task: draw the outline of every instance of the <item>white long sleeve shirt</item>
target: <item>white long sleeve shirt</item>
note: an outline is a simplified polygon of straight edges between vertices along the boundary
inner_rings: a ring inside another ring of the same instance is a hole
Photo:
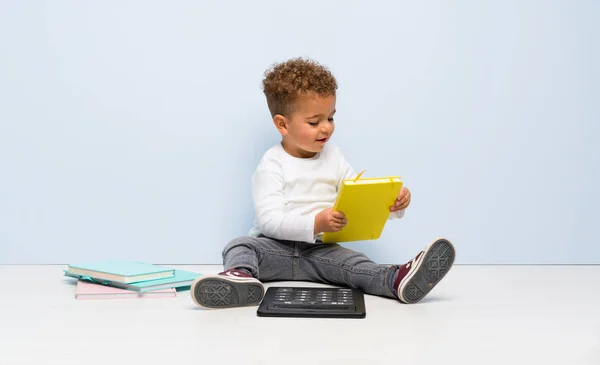
[[[355,172],[343,156],[337,146],[325,145],[323,149],[312,158],[297,158],[290,155],[284,150],[281,144],[277,144],[264,154],[252,178],[252,192],[255,216],[254,221],[254,226],[250,231],[250,236],[255,237],[261,234],[275,239],[299,241],[314,243],[321,237],[322,233],[314,234],[314,223],[316,215],[323,210],[333,207],[341,182],[345,179],[356,177]],[[404,214],[404,209],[390,214],[390,218],[402,218]]]

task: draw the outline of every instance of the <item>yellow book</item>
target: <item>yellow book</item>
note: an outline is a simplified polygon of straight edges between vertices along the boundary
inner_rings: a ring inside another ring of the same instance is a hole
[[[379,238],[390,215],[390,210],[399,194],[403,184],[399,176],[395,176],[375,178],[360,178],[362,171],[356,178],[343,181],[332,210],[343,212],[347,220],[347,225],[341,230],[337,232],[324,232],[322,238],[323,243],[344,242],[366,240],[374,240]]]

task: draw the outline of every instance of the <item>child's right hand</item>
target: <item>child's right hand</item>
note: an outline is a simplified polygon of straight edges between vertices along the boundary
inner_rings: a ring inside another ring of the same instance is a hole
[[[327,208],[316,215],[315,220],[315,234],[323,232],[335,232],[339,231],[347,224],[347,220],[342,212],[332,210],[331,208]]]

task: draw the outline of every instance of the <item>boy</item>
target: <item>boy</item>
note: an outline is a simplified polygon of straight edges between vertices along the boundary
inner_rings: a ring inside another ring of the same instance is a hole
[[[263,281],[295,280],[312,281],[360,289],[367,294],[396,298],[404,303],[415,303],[422,299],[445,275],[454,263],[455,250],[447,239],[436,239],[410,261],[402,265],[380,265],[371,261],[363,254],[335,244],[324,244],[319,240],[323,232],[333,232],[341,230],[347,222],[342,213],[331,210],[342,180],[353,177],[355,173],[337,148],[327,144],[335,129],[334,120],[337,84],[335,79],[328,69],[313,61],[297,58],[278,64],[266,72],[263,87],[274,124],[282,136],[282,141],[264,154],[252,178],[252,189],[255,217],[255,223],[248,237],[240,237],[231,241],[223,250],[224,273],[199,277],[191,286],[191,295],[196,304],[205,308],[225,308],[260,304],[264,293]],[[411,193],[404,186],[390,210],[390,219],[403,217],[405,209],[410,205]]]

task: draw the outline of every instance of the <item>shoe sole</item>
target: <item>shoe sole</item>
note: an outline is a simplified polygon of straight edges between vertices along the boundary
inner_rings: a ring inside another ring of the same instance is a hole
[[[258,280],[228,279],[218,275],[208,275],[196,279],[192,284],[190,290],[192,298],[197,305],[206,309],[229,308],[247,306],[254,306],[261,303],[264,293],[264,287]]]
[[[405,303],[411,304],[419,302],[423,298],[437,285],[448,272],[453,265],[455,256],[455,250],[451,242],[445,239],[437,239],[430,244],[424,251],[419,260],[413,267],[412,272],[409,272],[404,280],[405,282],[401,285],[400,296],[400,300]]]

